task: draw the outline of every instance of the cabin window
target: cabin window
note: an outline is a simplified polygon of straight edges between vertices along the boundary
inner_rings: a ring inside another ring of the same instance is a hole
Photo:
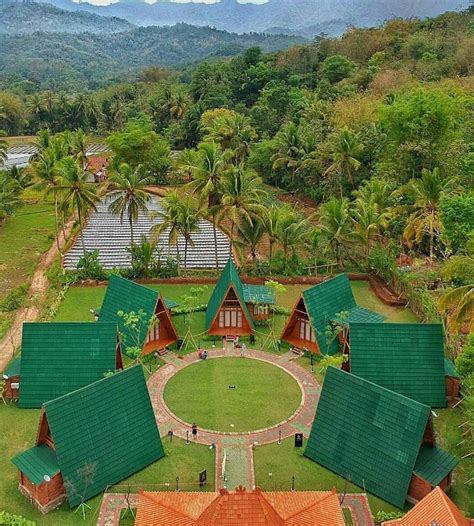
[[[268,315],[269,313],[269,306],[267,305],[255,305],[254,307],[254,311],[255,315]]]
[[[150,329],[147,334],[146,343],[150,342],[157,341],[160,339],[160,331],[159,324],[157,321]]]
[[[242,328],[242,312],[240,308],[222,308],[219,313],[219,328],[229,328],[227,327]]]
[[[313,329],[309,320],[301,319],[300,322],[300,339],[305,341],[312,342],[316,342],[315,334]]]

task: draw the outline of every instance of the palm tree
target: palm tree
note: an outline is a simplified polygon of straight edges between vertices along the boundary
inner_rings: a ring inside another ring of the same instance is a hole
[[[285,270],[287,270],[288,256],[289,249],[291,249],[294,257],[296,251],[296,247],[302,244],[308,233],[309,225],[309,221],[294,210],[288,208],[279,218],[277,231],[278,239],[282,246],[285,263]]]
[[[8,146],[6,141],[1,139],[0,140],[0,161],[2,161],[6,159],[7,157],[7,150]],[[2,130],[0,130],[0,138],[2,135]]]
[[[200,209],[195,207],[195,203],[191,196],[187,196],[181,200],[181,204],[179,212],[178,226],[179,230],[185,241],[184,258],[184,273],[187,274],[187,265],[188,245],[194,246],[194,242],[191,234],[199,230],[199,223],[202,213]]]
[[[134,234],[133,225],[138,220],[139,212],[148,213],[148,208],[147,204],[150,199],[150,195],[143,189],[152,182],[152,178],[148,177],[142,173],[140,166],[134,169],[127,164],[122,163],[117,171],[113,172],[109,180],[112,187],[109,196],[111,201],[108,208],[111,213],[120,216],[121,223],[126,214],[130,227],[131,238],[130,239],[130,246],[133,250],[134,240]]]
[[[242,165],[231,168],[227,171],[222,182],[222,196],[221,203],[212,207],[219,221],[226,219],[230,220],[231,224],[230,239],[230,255],[232,255],[235,227],[238,227],[241,221],[246,219],[252,224],[254,219],[261,217],[263,215],[265,208],[262,203],[267,194],[263,188],[262,180],[252,170],[246,169]]]
[[[181,120],[185,114],[189,104],[189,100],[183,92],[179,91],[173,95],[170,101],[170,105],[169,110],[171,117],[177,120]]]
[[[201,143],[198,148],[199,157],[194,164],[188,166],[189,171],[192,173],[193,180],[188,184],[188,188],[202,199],[207,199],[207,207],[212,218],[215,253],[216,272],[219,268],[218,246],[217,239],[217,221],[215,207],[220,201],[222,193],[222,181],[224,169],[224,160],[222,152],[216,143]]]
[[[443,295],[439,301],[438,306],[441,312],[448,315],[448,326],[453,332],[459,330],[465,321],[469,321],[469,330],[472,331],[474,324],[474,284],[469,284],[452,290]]]
[[[60,206],[63,209],[74,210],[77,212],[80,230],[81,243],[84,257],[86,254],[86,249],[83,234],[83,220],[89,208],[96,211],[96,204],[99,199],[96,186],[92,183],[88,182],[88,175],[74,159],[67,157],[60,161],[57,165],[56,171],[58,179],[56,190],[61,199]]]
[[[336,198],[332,198],[321,206],[319,218],[319,226],[323,234],[334,253],[339,268],[343,269],[343,263],[341,251],[342,247],[348,242],[349,238],[348,236],[351,224],[351,220],[349,210],[349,204],[346,198],[340,200]]]
[[[342,177],[346,177],[352,186],[354,186],[353,174],[358,171],[361,165],[360,159],[363,148],[357,135],[345,128],[340,130],[332,137],[332,141],[329,145],[329,157],[331,163],[323,175],[337,174],[340,176],[339,183],[341,198],[343,197]]]
[[[237,243],[248,248],[253,263],[255,263],[257,258],[257,248],[262,239],[263,235],[267,232],[262,218],[256,218],[251,221],[247,218],[243,218],[238,227],[239,239]]]
[[[87,137],[83,130],[80,128],[70,136],[70,145],[71,153],[76,159],[80,164],[85,171],[88,164],[87,151],[89,142]]]
[[[304,155],[303,147],[298,126],[294,123],[290,122],[279,131],[275,137],[277,150],[270,160],[273,162],[273,169],[286,168],[290,170],[291,174],[291,183],[294,184],[295,180],[295,176]]]
[[[286,208],[278,206],[273,205],[266,209],[262,217],[265,230],[269,240],[269,260],[270,274],[272,270],[273,249],[275,242],[278,241],[279,224],[282,214],[286,212]]]
[[[171,246],[176,246],[177,253],[178,267],[179,268],[180,253],[179,252],[179,236],[181,232],[181,204],[182,198],[175,189],[167,192],[161,201],[161,204],[163,209],[153,214],[153,218],[159,218],[163,221],[152,228],[152,240],[154,241],[158,240],[161,235],[165,230],[169,229],[168,238],[168,256],[170,256],[171,250]]]
[[[428,234],[429,242],[429,258],[431,263],[433,263],[435,238],[439,237],[441,226],[441,222],[439,212],[439,205],[442,197],[452,193],[454,184],[454,179],[442,177],[439,168],[435,168],[431,171],[423,169],[421,179],[413,179],[406,185],[405,189],[406,193],[414,199],[413,208],[414,210],[408,218],[404,233],[404,239],[409,243],[414,242],[420,243]]]

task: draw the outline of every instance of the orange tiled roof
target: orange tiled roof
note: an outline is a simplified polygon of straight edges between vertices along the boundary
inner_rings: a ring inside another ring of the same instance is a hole
[[[470,520],[465,518],[457,507],[438,485],[425,497],[418,503],[403,517],[399,519],[383,522],[383,526],[431,526],[435,525],[440,526],[468,526],[471,524]]]
[[[278,526],[344,526],[344,519],[336,491],[324,492],[276,492],[264,493],[259,488],[248,492],[240,486],[234,493],[223,489],[218,493],[181,492],[177,493],[161,492],[140,492],[138,509],[135,526],[255,526],[261,525]]]
[[[88,171],[95,174],[96,173],[100,171],[103,167],[107,168],[109,163],[108,158],[104,156],[94,156],[88,158],[87,171]]]

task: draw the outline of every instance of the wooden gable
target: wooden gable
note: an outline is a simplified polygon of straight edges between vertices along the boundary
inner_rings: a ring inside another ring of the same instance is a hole
[[[290,316],[284,328],[281,338],[284,341],[300,349],[306,349],[311,352],[320,354],[320,352],[318,344],[314,334],[314,329],[312,328],[303,295],[302,294],[296,303]]]
[[[247,306],[242,301],[233,283],[230,283],[224,295],[220,304],[217,309],[208,329],[208,334],[213,335],[225,336],[230,335],[247,336],[253,333],[253,324]]]
[[[176,328],[171,318],[170,310],[166,306],[161,294],[158,298],[155,309],[154,314],[156,318],[156,323],[151,323],[143,349],[143,354],[144,356],[156,351],[160,351],[178,340],[178,334]]]

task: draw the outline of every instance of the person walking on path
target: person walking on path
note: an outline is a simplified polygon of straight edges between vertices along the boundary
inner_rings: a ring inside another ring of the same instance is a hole
[[[246,355],[247,347],[245,343],[243,343],[240,349],[240,355],[241,357],[245,357]]]
[[[192,435],[194,440],[198,439],[197,438],[197,427],[196,423],[193,423],[192,426]]]

